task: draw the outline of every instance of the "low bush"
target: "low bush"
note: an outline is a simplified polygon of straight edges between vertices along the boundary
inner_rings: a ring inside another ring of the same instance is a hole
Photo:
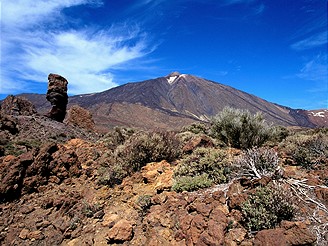
[[[181,161],[174,172],[175,184],[173,189],[178,191],[182,191],[184,187],[189,187],[185,190],[189,191],[194,190],[200,188],[207,187],[215,183],[221,183],[226,182],[228,178],[227,176],[229,171],[228,160],[227,154],[224,150],[220,150],[212,148],[205,148],[201,147],[194,150],[192,154],[181,160]],[[176,187],[182,187],[177,189]],[[187,183],[190,182],[189,186]]]
[[[99,168],[98,169],[98,174],[97,183],[100,185],[107,185],[111,187],[122,182],[123,179],[129,175],[129,171],[127,167],[125,167],[124,163],[123,165],[122,160],[115,161],[111,160],[106,163],[103,163],[101,167]]]
[[[150,208],[152,204],[151,199],[152,198],[151,195],[142,195],[138,196],[138,197],[136,201],[136,204],[140,212],[143,214]]]
[[[281,142],[289,136],[289,131],[286,127],[280,126],[274,126],[270,129],[272,130],[271,135],[271,136],[270,140],[274,142],[275,143],[279,143]]]
[[[328,157],[328,135],[320,132],[316,134],[306,134],[302,133],[296,134],[287,138],[280,146],[286,153],[288,157],[286,160],[287,164],[299,165],[307,169],[311,169],[315,166],[323,163],[327,163]]]
[[[172,190],[178,192],[187,191],[189,192],[212,186],[213,182],[213,180],[210,180],[207,174],[203,174],[201,175],[197,175],[192,177],[190,176],[184,176],[176,178],[176,179],[172,187]]]
[[[31,139],[33,138],[29,139],[19,140],[14,141],[4,140],[2,142],[5,143],[1,146],[2,148],[3,155],[12,155],[17,156],[21,155],[21,154],[31,150],[34,148],[40,148],[40,147],[42,144],[42,142],[36,139]]]
[[[290,220],[294,217],[296,212],[295,208],[292,194],[285,188],[279,185],[272,185],[270,186],[257,188],[256,192],[248,197],[245,203],[242,204],[242,211],[244,218],[245,225],[248,229],[257,231],[265,229],[271,229],[275,227],[283,220]]]
[[[195,134],[207,134],[209,130],[209,129],[208,125],[206,125],[202,123],[194,123],[188,126],[185,126],[182,130],[182,132],[191,132]]]
[[[263,117],[260,113],[253,115],[247,110],[243,110],[226,107],[216,116],[212,119],[211,126],[211,135],[219,139],[224,142],[227,146],[232,147],[245,149],[250,148],[256,146],[260,146],[272,137],[272,131],[271,127],[265,121]]]
[[[99,140],[100,142],[104,143],[105,146],[112,150],[113,150],[120,145],[125,144],[123,143],[133,135],[135,131],[133,129],[120,127],[115,127],[114,129],[110,131],[103,137]]]
[[[170,161],[178,157],[181,152],[180,143],[173,132],[140,132],[131,136],[125,143],[121,148],[117,148],[115,153],[118,157],[123,159],[126,164],[134,171],[137,171],[146,164],[150,162],[154,162],[164,160]]]

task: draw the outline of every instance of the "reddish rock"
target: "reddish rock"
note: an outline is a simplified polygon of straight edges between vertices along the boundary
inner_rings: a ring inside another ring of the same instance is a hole
[[[240,244],[244,239],[247,233],[246,229],[242,228],[236,228],[229,230],[229,231],[225,236],[225,245],[229,245],[232,246]]]
[[[37,230],[38,231],[33,231],[28,234],[27,237],[28,239],[35,240],[40,240],[44,239],[44,236],[41,231]]]
[[[66,79],[59,75],[55,74],[49,74],[48,79],[48,88],[47,92],[46,99],[51,103],[52,107],[51,111],[45,116],[47,116],[52,119],[61,122],[63,122],[64,118],[65,118],[67,105],[68,101],[67,88],[68,81]]]
[[[114,225],[118,220],[119,216],[116,214],[114,214],[106,213],[104,216],[102,224],[105,227],[110,227],[110,228],[114,226]]]
[[[288,245],[311,245],[315,243],[316,241],[316,236],[311,233],[307,226],[304,222],[296,222],[285,221],[281,222],[281,227],[285,229],[286,231],[284,232],[286,240]]]
[[[319,187],[315,189],[315,193],[318,199],[320,199],[327,207],[328,205],[328,189],[326,188],[321,188]]]
[[[281,228],[271,229],[267,230],[263,230],[257,233],[254,243],[255,246],[284,246],[308,245],[312,245],[316,242],[316,238],[309,230],[304,222],[298,222],[283,221],[281,224]]]
[[[198,245],[202,245],[202,243],[205,243],[205,245],[214,245],[212,246],[219,245],[223,245],[224,241],[224,236],[226,225],[225,223],[221,223],[217,221],[211,220],[210,219],[207,226],[208,226],[206,230],[205,229],[198,241]]]
[[[16,198],[20,195],[20,191],[22,187],[23,180],[25,175],[26,166],[24,166],[24,164],[20,162],[18,158],[11,156],[7,156],[7,157],[3,159],[2,163],[0,165],[0,202],[7,200],[11,200]]]
[[[14,117],[0,113],[0,132],[3,133],[7,132],[13,135],[17,134],[19,131],[17,125],[17,121]],[[1,138],[4,139],[6,136],[3,134],[2,134]]]
[[[133,237],[133,223],[124,219],[118,221],[109,231],[107,235],[108,239],[108,243],[122,243],[126,241],[130,241]]]
[[[24,230],[23,228],[19,235],[19,238],[23,239],[24,240],[25,240],[30,232],[29,230],[24,228]]]
[[[25,153],[18,157],[9,156],[2,159],[2,162],[0,166],[0,202],[8,200],[12,200],[18,198],[20,195],[37,191],[41,186],[45,185],[50,181],[57,181],[54,183],[59,183],[68,178],[78,176],[81,174],[81,165],[74,151],[72,150],[68,150],[64,147],[53,143],[45,146],[38,151],[34,150]]]
[[[208,137],[203,135],[192,139],[188,142],[187,142],[183,148],[183,152],[188,153],[190,153],[195,149],[199,147],[206,147],[206,148],[210,147],[214,147],[214,144],[212,140]]]
[[[229,201],[228,204],[230,209],[236,209],[240,208],[243,203],[247,200],[248,196],[247,194],[243,193],[239,194],[233,194],[233,195],[229,197]]]
[[[92,117],[92,114],[88,110],[83,108],[78,105],[73,105],[67,112],[66,119],[65,117],[64,123],[82,128],[89,131],[93,131],[95,127],[95,123]]]
[[[23,115],[28,116],[33,115],[37,113],[35,106],[28,100],[24,98],[11,95],[10,95],[5,98],[1,104],[0,111],[2,114],[9,115],[15,115],[13,116]]]
[[[263,230],[257,233],[254,242],[254,246],[287,246],[287,242],[286,239],[284,235],[284,230],[280,228],[276,229]]]

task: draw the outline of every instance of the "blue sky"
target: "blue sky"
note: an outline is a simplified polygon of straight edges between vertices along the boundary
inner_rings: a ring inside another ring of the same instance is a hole
[[[313,109],[328,108],[327,41],[327,0],[106,0],[1,0],[1,77],[0,90],[1,98],[8,94],[16,94],[26,92],[45,93],[47,86],[47,75],[52,72],[60,74],[68,79],[70,94],[90,93],[105,90],[124,83],[138,81],[167,75],[173,71],[195,75],[234,87],[273,102],[294,108]]]

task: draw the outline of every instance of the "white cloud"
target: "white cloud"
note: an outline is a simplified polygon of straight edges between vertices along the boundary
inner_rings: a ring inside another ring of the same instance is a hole
[[[62,9],[83,4],[89,4],[100,6],[102,2],[95,0],[21,0],[15,1],[5,0],[2,4],[2,22],[3,26],[2,35],[2,55],[1,64],[2,70],[1,77],[0,94],[24,92],[28,87],[29,81],[46,83],[48,73],[58,73],[69,80],[69,93],[74,94],[87,93],[105,90],[117,85],[111,72],[115,67],[142,57],[153,50],[147,48],[146,36],[135,26],[130,28],[126,25],[114,26],[99,31],[94,28],[82,28],[77,30],[65,29],[65,16],[60,13]]]
[[[255,2],[257,0],[225,0],[222,2],[226,5],[242,4],[246,3],[247,4]]]
[[[41,24],[40,21],[48,20],[48,22],[60,15],[60,11],[64,8],[86,4],[100,4],[100,1],[88,0],[32,0],[2,0],[3,3],[2,20],[5,26],[13,27],[14,26],[22,28],[23,27],[29,27],[32,25]]]
[[[324,82],[322,83],[326,84],[328,80],[327,61],[327,55],[318,55],[306,63],[297,75],[300,78],[307,80],[319,82]]]
[[[302,50],[314,48],[320,46],[327,44],[327,35],[328,35],[327,31],[324,31],[311,36],[307,38],[297,42],[291,45],[292,48],[296,50]]]

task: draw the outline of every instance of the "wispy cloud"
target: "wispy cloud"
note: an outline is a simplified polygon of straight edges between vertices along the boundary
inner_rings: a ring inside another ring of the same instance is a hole
[[[297,75],[299,78],[312,81],[319,82],[320,82],[326,85],[328,80],[327,61],[327,55],[322,55],[320,54],[315,57],[309,61],[305,64]]]
[[[19,93],[27,89],[26,84],[31,81],[37,83],[46,82],[47,75],[51,72],[60,74],[69,80],[69,92],[75,94],[101,91],[117,85],[114,81],[113,74],[115,67],[145,56],[153,49],[148,47],[147,35],[140,30],[137,25],[131,27],[127,25],[113,26],[100,30],[99,27],[85,27],[77,29],[67,28],[68,18],[62,14],[62,10],[69,7],[88,4],[98,8],[103,3],[97,0],[55,0],[51,1],[37,0],[32,1],[26,0],[13,1],[5,0],[2,3],[2,30],[1,65],[2,69],[1,78],[0,93]]]
[[[263,13],[265,9],[265,5],[262,3],[261,3],[255,7],[254,10],[254,14],[257,15],[262,14]]]
[[[314,48],[320,46],[327,44],[328,40],[327,39],[327,35],[328,35],[327,31],[322,31],[324,32],[317,33],[311,36],[297,42],[291,45],[291,49],[292,48],[296,50],[302,50]]]
[[[247,4],[255,2],[257,0],[223,0],[222,2],[224,3],[222,4],[229,5],[239,4],[244,3],[242,4],[246,3]]]

